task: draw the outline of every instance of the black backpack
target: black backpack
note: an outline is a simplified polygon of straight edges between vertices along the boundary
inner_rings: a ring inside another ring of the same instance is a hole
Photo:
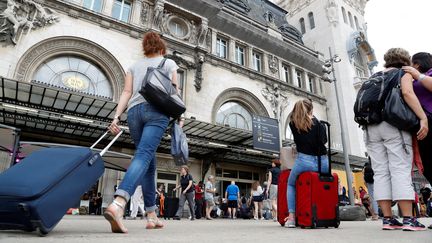
[[[374,74],[366,81],[362,84],[357,96],[354,106],[354,119],[359,125],[364,126],[374,124],[380,124],[383,120],[382,115],[382,111],[384,107],[386,97],[387,97],[389,92],[392,87],[393,86],[388,83],[394,79],[395,75],[394,73],[398,74],[399,70],[397,72],[393,71],[390,71],[386,73],[380,72]]]

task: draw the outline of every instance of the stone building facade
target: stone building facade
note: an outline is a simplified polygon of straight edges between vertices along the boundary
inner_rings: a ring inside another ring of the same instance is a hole
[[[67,92],[97,98],[92,104],[99,101],[116,102],[119,98],[123,84],[123,78],[129,66],[142,57],[141,38],[148,31],[156,31],[162,34],[168,46],[168,56],[178,63],[182,95],[187,107],[186,117],[193,122],[223,127],[237,128],[248,132],[252,130],[251,119],[254,114],[278,119],[283,140],[288,143],[292,138],[287,127],[288,114],[297,100],[307,98],[313,101],[316,115],[321,119],[334,121],[332,92],[328,84],[320,82],[323,61],[318,52],[324,52],[318,46],[308,45],[314,39],[322,39],[322,32],[311,35],[301,33],[295,20],[286,20],[286,11],[269,1],[252,0],[45,0],[9,0],[0,3],[0,76],[19,82],[25,82]],[[264,181],[266,170],[273,154],[259,163],[249,162],[242,155],[249,149],[243,149],[231,160],[216,156],[218,149],[232,144],[213,144],[214,152],[199,156],[193,154],[190,162],[192,175],[199,180],[210,174],[215,174],[220,182],[220,191],[229,180],[237,180],[245,193],[254,180]],[[178,169],[165,149],[158,152],[158,183],[164,184],[168,191],[178,182]],[[36,127],[28,130],[23,126],[24,131],[22,137],[29,140],[77,145],[82,144],[63,132],[51,131],[49,137]],[[122,179],[122,173],[108,168],[98,186],[107,202],[113,193],[113,187]],[[0,110],[4,113],[1,123],[8,123],[4,116],[7,110],[23,111],[22,104],[6,105],[3,99]],[[134,146],[114,147],[115,151],[132,155]],[[69,122],[92,123],[97,121],[71,117]],[[354,93],[354,83],[346,81],[350,84],[343,91]],[[359,145],[350,137],[351,147]],[[198,143],[209,145],[210,141],[196,141]],[[348,29],[340,19],[338,25]],[[344,58],[346,64],[352,59]],[[57,115],[66,118],[60,111]],[[342,55],[342,49],[335,50]],[[356,74],[337,73],[352,76]],[[289,15],[290,19],[299,15]]]

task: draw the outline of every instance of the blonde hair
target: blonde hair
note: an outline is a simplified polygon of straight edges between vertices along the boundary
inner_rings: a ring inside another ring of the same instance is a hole
[[[185,165],[184,165],[180,167],[182,168],[180,169],[184,169],[188,175],[189,173],[189,167]]]
[[[258,190],[258,186],[261,184],[257,181],[255,181],[252,185],[252,189],[253,191],[257,191]]]
[[[311,101],[307,99],[297,101],[293,109],[289,116],[290,120],[294,125],[299,133],[302,132],[307,132],[312,128],[313,122],[311,118],[310,117],[310,113],[311,115],[313,109],[313,105]]]

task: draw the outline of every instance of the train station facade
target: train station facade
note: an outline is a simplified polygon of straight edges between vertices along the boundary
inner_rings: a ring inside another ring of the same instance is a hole
[[[182,95],[187,107],[184,130],[188,137],[191,156],[190,163],[191,173],[197,182],[210,174],[216,175],[220,193],[231,180],[236,180],[243,192],[249,191],[250,184],[257,180],[263,182],[272,159],[279,158],[277,153],[260,151],[253,148],[252,117],[258,115],[278,119],[283,145],[292,144],[292,136],[287,125],[289,112],[297,100],[308,98],[313,101],[315,114],[319,119],[328,120],[328,84],[321,82],[323,59],[320,53],[305,46],[300,31],[286,21],[286,11],[269,1],[163,0],[45,0],[43,4],[38,1],[7,0],[7,4],[0,5],[0,20],[4,22],[5,29],[0,34],[0,123],[18,130],[0,129],[0,144],[2,148],[0,159],[2,169],[9,167],[16,133],[20,140],[17,162],[36,149],[48,146],[88,146],[102,134],[111,121],[122,89],[124,76],[129,66],[142,57],[141,38],[148,31],[156,31],[162,34],[168,46],[168,57],[176,61],[180,68],[178,72]],[[106,158],[106,172],[99,182],[97,188],[108,202],[127,168],[134,150],[134,146],[127,131],[116,144]],[[170,137],[167,132],[158,151],[157,183],[164,184],[168,193],[178,182],[178,169],[169,153]],[[351,164],[359,169],[366,159],[351,155]],[[335,150],[336,169],[343,169],[341,152]],[[121,117],[122,125],[127,127],[126,114]]]

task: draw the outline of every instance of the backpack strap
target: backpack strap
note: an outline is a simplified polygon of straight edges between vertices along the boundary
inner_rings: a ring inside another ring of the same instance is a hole
[[[164,67],[165,63],[167,59],[168,58],[163,58],[161,62],[160,63],[157,68],[159,69]]]

